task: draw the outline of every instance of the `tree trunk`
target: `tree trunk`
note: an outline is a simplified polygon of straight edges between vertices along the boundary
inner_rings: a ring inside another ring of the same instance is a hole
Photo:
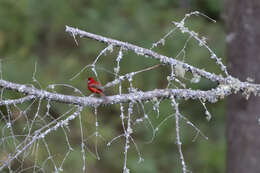
[[[260,83],[260,7],[260,0],[226,0],[226,22],[228,30],[227,36],[228,48],[228,63],[230,74],[242,80],[246,80],[247,77],[254,78],[256,83]],[[227,133],[227,173],[260,173],[260,125],[258,120],[260,117],[260,98],[258,97],[251,96],[247,102],[243,97],[236,95],[228,98],[228,110]]]

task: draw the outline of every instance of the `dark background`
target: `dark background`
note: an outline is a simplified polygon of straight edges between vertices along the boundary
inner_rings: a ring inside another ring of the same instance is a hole
[[[86,80],[88,76],[93,76],[92,70],[85,70],[76,80],[68,81],[71,77],[87,64],[92,63],[95,58],[106,45],[88,39],[78,38],[79,46],[76,45],[73,39],[65,30],[65,25],[76,27],[93,33],[125,41],[144,47],[149,48],[173,27],[171,21],[179,21],[187,13],[193,11],[199,11],[218,21],[214,23],[205,18],[194,16],[187,20],[187,26],[201,35],[207,37],[207,42],[214,52],[225,61],[226,57],[225,50],[225,34],[223,8],[223,2],[214,0],[203,0],[189,1],[157,0],[144,1],[136,0],[114,1],[110,0],[106,1],[96,0],[90,1],[80,0],[76,1],[48,0],[43,1],[27,0],[0,0],[0,57],[2,61],[3,78],[8,81],[26,84],[31,83],[40,88],[32,79],[35,62],[37,62],[37,69],[36,78],[44,90],[49,84],[58,83],[69,84],[78,88],[86,95],[90,94],[86,87]],[[214,104],[206,104],[213,117],[208,123],[203,106],[197,101],[181,101],[181,112],[202,130],[210,138],[206,140],[200,137],[194,142],[191,142],[196,132],[182,121],[181,126],[181,134],[185,159],[189,169],[195,172],[209,172],[213,173],[224,172],[225,168],[225,101]],[[134,126],[135,132],[134,137],[145,161],[138,165],[138,156],[132,144],[129,152],[128,165],[132,172],[181,172],[181,165],[175,139],[175,121],[172,117],[162,126],[151,144],[145,144],[152,137],[152,131],[147,123]],[[87,172],[122,172],[123,162],[124,139],[122,138],[107,148],[106,143],[116,136],[122,133],[120,118],[120,111],[118,106],[100,107],[98,114],[100,124],[99,129],[106,141],[99,139],[98,148],[101,158],[100,162],[87,151]],[[80,172],[82,168],[81,141],[78,120],[70,124],[69,139],[74,150],[65,162],[63,168],[63,172]],[[152,71],[142,73],[134,78],[134,86],[145,91],[157,88],[165,88],[167,84],[166,76],[170,74],[170,67],[160,67]],[[200,47],[196,41],[191,40],[187,46],[186,53],[186,62],[209,71],[219,73],[219,69],[210,58],[209,54],[205,49]],[[158,63],[157,61],[136,56],[133,52],[126,52],[121,62],[120,74],[138,70]],[[55,134],[50,135],[46,138],[55,160],[59,166],[68,149],[62,130],[58,130]],[[176,31],[167,40],[165,46],[154,50],[168,56],[176,56],[183,46],[189,35]],[[115,59],[119,49],[114,49],[113,53],[101,57],[97,65],[100,81],[104,84],[112,80],[114,76],[102,69],[111,70],[117,65]],[[95,123],[93,109],[86,107],[82,115],[84,138],[94,133]],[[155,128],[164,118],[173,113],[169,101],[163,101],[160,105],[160,115],[158,119],[156,112],[151,112],[149,116]],[[188,87],[197,88],[204,90],[212,88],[216,85],[203,79],[198,85],[187,83]],[[52,103],[52,116],[58,116],[64,112],[64,105]],[[40,164],[46,159],[46,151],[42,145],[37,156]],[[75,95],[73,91],[60,87],[56,91],[61,93]],[[89,138],[89,149],[94,152],[94,138]],[[54,169],[48,161],[44,168],[48,172]],[[25,159],[25,163],[28,167],[33,165],[33,159]],[[112,88],[106,93],[110,95],[115,94],[117,90]],[[0,152],[0,160],[7,156],[5,152]],[[12,93],[7,93],[6,97],[18,97]],[[43,102],[43,109],[41,113],[44,114],[46,102]],[[150,110],[152,105],[147,105],[146,109]],[[136,117],[140,116],[136,110]],[[15,130],[19,131],[19,125]]]

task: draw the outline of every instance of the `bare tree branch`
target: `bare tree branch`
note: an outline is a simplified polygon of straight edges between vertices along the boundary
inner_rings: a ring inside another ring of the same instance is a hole
[[[178,65],[182,66],[185,70],[190,72],[204,77],[212,81],[221,83],[225,83],[225,81],[222,75],[217,75],[213,73],[210,73],[204,70],[200,69],[197,68],[183,62],[177,60],[171,57],[168,57],[157,53],[149,49],[143,48],[129,43],[116,40],[98,35],[81,30],[77,28],[69,27],[71,26],[66,26],[66,27],[65,31],[71,33],[74,38],[77,34],[81,37],[87,37],[97,41],[109,44],[111,44],[114,46],[121,47],[125,49],[134,51],[136,54],[141,55],[147,57],[151,57],[160,60],[161,63],[168,64],[174,66]]]
[[[10,159],[1,165],[0,166],[0,171],[1,171],[13,161],[13,160],[18,158],[18,156],[22,154],[25,150],[32,146],[37,140],[42,139],[46,136],[51,132],[54,130],[67,124],[72,120],[79,116],[82,111],[83,108],[78,106],[77,111],[76,111],[70,116],[64,120],[60,122],[57,123],[52,127],[47,128],[47,129],[44,127],[40,129],[35,131],[31,137],[31,139],[27,144],[27,141],[25,140],[20,144],[19,144],[18,148],[17,148],[15,153],[10,157]]]
[[[105,99],[96,97],[83,97],[54,93],[43,90],[38,89],[24,85],[10,82],[4,80],[0,80],[0,87],[7,89],[14,90],[21,93],[25,94],[30,96],[24,98],[11,101],[9,101],[9,104],[15,103],[19,103],[23,101],[27,101],[34,98],[38,98],[65,103],[78,105],[83,106],[98,106],[102,104],[115,104],[127,102],[132,101],[142,101],[149,100],[155,98],[168,98],[171,96],[178,98],[182,98],[186,100],[191,99],[200,99],[211,102],[215,102],[231,94],[239,91],[243,92],[247,97],[252,93],[256,94],[254,95],[260,94],[260,85],[247,83],[248,82],[241,82],[237,80],[237,83],[228,85],[220,85],[217,88],[206,91],[186,89],[156,89],[152,91],[147,91],[145,92],[139,91],[131,93],[118,95],[109,96]]]

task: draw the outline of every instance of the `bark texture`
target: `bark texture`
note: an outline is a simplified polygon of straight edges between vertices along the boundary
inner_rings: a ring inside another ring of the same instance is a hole
[[[229,70],[231,75],[238,78],[243,81],[248,77],[254,78],[256,83],[260,83],[260,21],[260,0],[226,0],[225,8],[227,29],[228,29],[227,35],[228,51],[228,62]],[[260,98],[258,97],[251,96],[247,102],[243,97],[236,95],[228,98],[228,111],[227,134],[227,173],[260,173],[260,127],[258,119],[260,118]]]

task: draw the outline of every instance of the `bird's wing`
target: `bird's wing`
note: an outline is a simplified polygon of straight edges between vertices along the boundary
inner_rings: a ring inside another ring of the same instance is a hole
[[[105,89],[103,87],[98,84],[90,84],[87,86],[99,89],[103,91]]]

